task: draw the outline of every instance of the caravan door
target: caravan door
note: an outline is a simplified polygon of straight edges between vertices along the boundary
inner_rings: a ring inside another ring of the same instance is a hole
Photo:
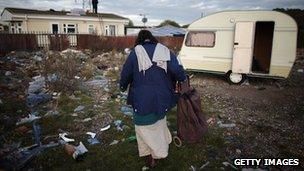
[[[235,73],[242,73],[246,74],[250,72],[251,67],[253,50],[254,38],[254,29],[255,25],[254,22],[237,22],[235,26],[234,47],[233,53],[232,68],[232,72]]]

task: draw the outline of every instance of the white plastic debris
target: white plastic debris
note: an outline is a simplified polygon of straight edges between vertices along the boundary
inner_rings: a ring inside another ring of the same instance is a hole
[[[59,112],[56,110],[51,110],[47,112],[45,116],[55,116],[59,115]]]
[[[42,118],[40,117],[39,117],[34,114],[29,114],[28,117],[22,118],[18,123],[17,121],[16,125],[19,125],[24,123],[31,122],[35,120]]]
[[[81,105],[79,106],[73,110],[75,111],[73,112],[80,112],[81,111],[86,107]]]
[[[11,71],[6,71],[5,74],[5,76],[10,76],[11,75]]]
[[[96,133],[90,132],[86,132],[86,134],[91,136],[92,139],[94,139],[96,135]]]
[[[236,126],[237,125],[233,123],[229,124],[223,124],[222,121],[218,121],[217,123],[220,128],[232,128]]]
[[[75,160],[78,156],[83,155],[83,154],[88,152],[87,148],[86,148],[82,142],[80,142],[78,146],[75,148],[75,152],[73,153],[73,157]]]
[[[110,127],[110,125],[107,126],[102,128],[101,127],[100,131],[105,131],[109,129]]]
[[[75,140],[70,138],[64,137],[68,135],[68,133],[61,133],[60,132],[59,137],[66,142],[74,142]]]
[[[115,145],[119,143],[119,140],[114,140],[109,144],[110,146]]]
[[[127,54],[129,54],[131,52],[130,48],[125,48],[124,52]]]
[[[149,167],[145,166],[144,167],[143,165],[142,170],[143,171],[149,170]]]
[[[92,120],[91,118],[85,118],[85,120],[84,118],[82,122],[88,122]]]
[[[210,162],[208,161],[199,168],[202,169],[206,167],[208,165],[209,165]]]
[[[40,55],[36,55],[33,57],[33,61],[34,60],[39,62],[42,61],[42,57],[38,56]]]
[[[297,72],[302,73],[304,72],[304,70],[302,69],[298,69]]]
[[[189,169],[189,170],[194,171],[196,171],[196,169],[192,164]]]
[[[71,113],[71,116],[76,117],[79,115],[77,113],[73,113],[72,115]]]
[[[45,77],[43,77],[39,75],[32,78],[35,80],[29,83],[28,91],[28,94],[32,94],[41,92],[45,85]]]

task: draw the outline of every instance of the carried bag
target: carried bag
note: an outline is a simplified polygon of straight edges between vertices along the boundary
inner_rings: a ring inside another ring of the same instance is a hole
[[[189,77],[185,82],[181,83],[179,88],[180,90],[180,95],[177,106],[177,110],[178,130],[178,136],[181,140],[186,142],[187,143],[195,143],[200,141],[205,133],[206,133],[208,129],[206,120],[201,108],[201,99],[198,93],[195,88],[191,87],[189,81]]]

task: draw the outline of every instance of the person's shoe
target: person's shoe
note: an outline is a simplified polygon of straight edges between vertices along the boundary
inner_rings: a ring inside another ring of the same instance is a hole
[[[149,168],[154,168],[157,164],[156,163],[156,159],[154,159],[150,154],[147,158],[147,164]]]

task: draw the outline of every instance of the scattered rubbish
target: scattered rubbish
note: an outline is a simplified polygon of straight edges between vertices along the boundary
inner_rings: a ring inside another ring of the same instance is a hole
[[[215,122],[216,121],[215,118],[209,118],[207,121],[207,122],[209,125],[213,125]]]
[[[101,142],[97,139],[96,135],[97,134],[92,132],[88,132],[85,134],[90,135],[90,138],[86,141],[89,141],[87,142],[91,144],[90,145],[100,144],[99,143]]]
[[[126,106],[122,106],[121,109],[121,111],[124,115],[131,116],[133,115],[133,109],[130,107]]]
[[[34,107],[42,103],[43,103],[47,102],[52,99],[52,96],[48,94],[47,94],[40,92],[42,93],[36,94],[29,94],[29,95],[26,100],[27,101],[27,105],[30,107]]]
[[[88,152],[87,148],[84,146],[82,142],[81,141],[77,147],[69,144],[65,144],[64,147],[67,154],[71,156],[75,159],[77,159],[84,154]]]
[[[298,69],[297,72],[302,73],[304,72],[304,69]]]
[[[222,121],[218,121],[217,123],[220,128],[232,128],[236,126],[237,125],[233,123],[229,124],[223,124]]]
[[[74,142],[75,140],[70,138],[64,137],[68,135],[68,133],[60,133],[59,136],[61,139],[68,143],[69,142]]]
[[[9,76],[13,73],[10,71],[6,71],[5,74],[5,76]]]
[[[115,119],[114,124],[116,127],[117,131],[123,131],[123,124],[121,120],[116,120]]]
[[[111,90],[107,87],[104,87],[104,91],[109,92]]]
[[[189,169],[189,170],[194,171],[196,171],[196,169],[192,164]]]
[[[223,162],[222,164],[227,167],[228,166],[232,167],[233,169],[238,170],[236,167],[228,162]]]
[[[86,132],[86,134],[91,136],[91,138],[95,138],[96,134],[97,133],[90,132]]]
[[[72,115],[71,113],[71,116],[76,117],[79,115],[77,113],[73,113]]]
[[[143,166],[141,170],[144,171],[149,170],[149,167],[145,166]]]
[[[180,138],[177,136],[173,136],[173,143],[174,143],[176,147],[181,147],[182,146],[182,142]],[[176,135],[177,135],[177,134],[176,133]]]
[[[134,135],[129,137],[126,139],[130,142],[132,142],[136,140],[136,135],[135,137]]]
[[[93,138],[90,138],[87,140],[90,145],[100,144],[100,142],[97,138],[97,137]]]
[[[109,144],[110,146],[115,145],[119,143],[119,140],[114,140]]]
[[[202,169],[206,167],[208,165],[209,165],[210,162],[208,161],[199,168]]]
[[[23,118],[18,122],[15,124],[18,125],[26,123],[31,122],[35,120],[39,119],[42,117],[36,116],[37,112],[34,113],[32,113],[28,115],[28,117]]]
[[[127,54],[129,54],[131,52],[130,48],[125,48],[124,52]]]
[[[45,85],[45,77],[43,77],[39,75],[40,76],[37,76],[33,77],[34,81],[30,82],[29,85],[28,90],[28,94],[36,94],[41,92]]]
[[[236,149],[236,153],[240,155],[241,154],[241,150],[240,149]]]
[[[101,127],[100,131],[105,131],[109,129],[110,127],[110,125],[107,126],[102,128]]]
[[[52,83],[58,80],[58,76],[56,74],[52,74],[47,76],[47,80]]]
[[[229,137],[224,137],[224,139],[228,142],[232,143],[236,141],[235,137],[231,136],[227,136]]]
[[[42,61],[42,57],[38,55],[36,55],[33,57],[33,61],[34,60],[38,62],[41,62]]]
[[[52,111],[48,111],[45,116],[55,116],[59,115],[59,112],[56,110],[50,110]]]
[[[104,77],[98,77],[98,79],[94,78],[96,79],[89,81],[86,82],[87,85],[92,86],[99,86],[100,88],[105,87],[108,83],[107,79]]]
[[[86,118],[81,121],[83,122],[88,122],[92,120],[91,118]]]
[[[78,76],[73,77],[76,79],[80,79],[80,77]]]
[[[77,107],[74,109],[74,112],[80,112],[81,111],[86,107],[81,105]]]
[[[74,159],[78,158],[78,156],[82,155],[88,152],[87,148],[84,146],[82,142],[80,142],[78,146],[77,145],[76,150],[73,155]]]

